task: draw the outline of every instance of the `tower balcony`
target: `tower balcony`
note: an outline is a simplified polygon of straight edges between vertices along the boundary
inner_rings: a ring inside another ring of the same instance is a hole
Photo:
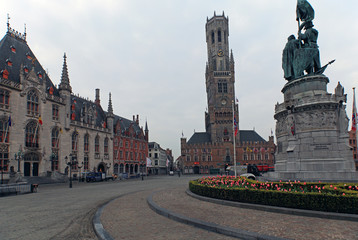
[[[214,71],[214,77],[220,77],[231,76],[231,71]]]

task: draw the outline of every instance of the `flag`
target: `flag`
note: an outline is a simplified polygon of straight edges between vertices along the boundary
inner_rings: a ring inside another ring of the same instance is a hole
[[[251,149],[247,147],[246,149],[246,153],[247,151],[248,153],[253,151]]]
[[[38,119],[38,122],[41,126],[43,124],[41,116],[41,114]]]
[[[353,102],[352,117],[352,126],[351,130],[355,132],[356,132],[357,128],[357,111],[356,107],[355,94],[355,88],[353,88]]]
[[[63,131],[62,128],[60,128],[60,132],[62,135]]]
[[[167,159],[166,163],[166,167],[170,166],[169,165],[169,160]]]
[[[237,124],[236,117],[234,117],[234,124],[235,136],[236,136],[238,132],[238,128]]]
[[[304,22],[312,21],[314,19],[315,15],[314,10],[311,5],[306,1],[308,0],[299,0],[297,1],[296,16],[296,20],[298,21],[299,19]]]
[[[11,116],[9,116],[8,121],[8,126],[11,126]]]

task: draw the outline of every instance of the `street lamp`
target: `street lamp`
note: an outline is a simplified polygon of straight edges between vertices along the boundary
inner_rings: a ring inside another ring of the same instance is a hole
[[[77,165],[77,161],[73,161],[73,157],[72,159],[73,155],[71,153],[70,156],[71,157],[69,163],[68,161],[67,163],[68,157],[66,155],[65,159],[66,163],[70,169],[70,177],[69,188],[72,188],[72,166],[73,166]]]

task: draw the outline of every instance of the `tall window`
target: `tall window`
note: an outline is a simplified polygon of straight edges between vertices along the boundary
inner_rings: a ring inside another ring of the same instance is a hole
[[[99,153],[99,145],[100,147],[99,140],[99,136],[96,136],[95,141],[95,153]]]
[[[221,30],[218,30],[218,42],[221,42]]]
[[[27,97],[27,112],[28,114],[37,115],[39,114],[39,98],[35,90],[32,90],[28,92]]]
[[[10,96],[9,91],[2,89],[0,89],[0,106],[1,108],[5,108],[8,109],[9,107],[9,102]]]
[[[89,134],[85,134],[84,139],[84,152],[89,152]]]
[[[215,34],[213,30],[211,34],[212,44],[215,43]]]
[[[39,143],[39,129],[38,124],[36,121],[32,121],[26,125],[25,132],[25,146],[28,147],[34,147],[38,148],[39,146],[38,141]]]
[[[72,137],[72,151],[77,151],[78,149],[78,132],[74,131],[76,132],[73,132]]]
[[[59,134],[60,132],[58,128],[56,127],[57,128],[53,128],[51,134],[51,141],[52,145],[51,145],[53,149],[58,149],[59,147]]]
[[[104,141],[104,153],[107,154],[108,154],[108,141],[109,141],[107,137],[106,137]]]
[[[220,94],[223,90],[222,91],[223,87],[221,82],[219,82],[218,85],[218,91]]]
[[[3,149],[1,153],[0,151],[0,167],[2,167],[3,171],[6,172],[10,169],[8,169],[9,159],[9,154],[8,149]]]
[[[9,142],[10,129],[9,124],[10,124],[10,120],[9,120],[5,118],[1,120],[0,121],[0,141],[1,143],[5,142]]]
[[[54,104],[52,106],[52,119],[55,120],[59,120],[59,106]]]
[[[227,83],[223,83],[223,92],[226,93],[228,92],[227,87]]]
[[[84,163],[83,161],[84,170],[88,170],[89,168],[89,159],[88,154],[85,154],[84,157]]]

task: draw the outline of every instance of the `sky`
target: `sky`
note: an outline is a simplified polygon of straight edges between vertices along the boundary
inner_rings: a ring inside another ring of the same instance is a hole
[[[206,20],[215,14],[220,15],[224,12],[229,18],[229,47],[233,51],[235,62],[235,89],[236,97],[239,101],[239,129],[246,130],[254,130],[266,140],[275,130],[274,110],[277,102],[281,103],[283,99],[282,89],[286,81],[283,77],[282,62],[282,51],[289,35],[297,34],[296,9],[297,0],[150,0],[14,0],[10,1],[0,0],[0,35],[5,36],[7,29],[7,13],[10,17],[10,26],[23,34],[26,23],[27,42],[38,60],[49,75],[54,84],[60,84],[64,53],[66,53],[70,81],[74,94],[94,100],[96,87],[100,89],[102,107],[106,111],[108,107],[108,95],[112,94],[114,114],[129,119],[138,114],[142,127],[147,120],[149,131],[149,141],[156,141],[164,149],[171,148],[175,159],[180,155],[180,140],[182,132],[188,141],[193,133],[205,131],[204,115],[207,105],[205,82],[205,69],[207,58],[205,31]],[[315,11],[314,25],[319,32],[318,42],[322,66],[335,58],[336,62],[328,67],[324,74],[330,79],[327,89],[331,94],[340,81],[347,94],[347,116],[352,117],[353,87],[357,87],[358,73],[358,0],[309,0]]]

